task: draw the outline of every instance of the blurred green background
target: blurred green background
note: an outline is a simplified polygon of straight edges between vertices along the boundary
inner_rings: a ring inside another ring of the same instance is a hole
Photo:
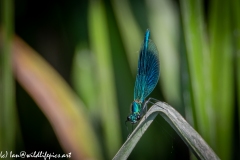
[[[1,9],[0,70],[0,151],[13,151],[17,153],[23,150],[29,153],[36,151],[46,151],[60,154],[72,152],[73,159],[112,159],[126,139],[133,127],[129,124],[127,128],[124,123],[129,113],[130,104],[133,100],[133,92],[136,74],[139,51],[147,27],[151,32],[151,38],[158,48],[160,60],[160,82],[150,96],[159,100],[167,102],[182,114],[186,119],[201,135],[221,159],[239,159],[239,152],[240,60],[240,2],[236,0],[225,1],[177,0],[88,0],[55,1],[37,0],[33,1],[29,0],[2,0],[0,4]],[[170,126],[159,115],[134,149],[129,159],[194,159],[187,147]],[[25,42],[35,50],[27,49]],[[18,36],[22,39],[16,39],[14,35]]]

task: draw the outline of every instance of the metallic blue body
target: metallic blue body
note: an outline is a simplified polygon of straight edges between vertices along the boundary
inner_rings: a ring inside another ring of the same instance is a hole
[[[150,31],[148,29],[145,34],[144,42],[143,43],[140,52],[138,63],[138,68],[137,73],[134,90],[134,100],[131,105],[130,108],[131,114],[127,117],[127,121],[129,121],[132,123],[137,123],[141,118],[143,113],[142,112],[143,109],[142,106],[146,97],[151,93],[157,84],[159,77],[160,72],[159,71],[159,65],[158,52],[156,46],[153,42],[153,41],[149,39],[150,35]]]

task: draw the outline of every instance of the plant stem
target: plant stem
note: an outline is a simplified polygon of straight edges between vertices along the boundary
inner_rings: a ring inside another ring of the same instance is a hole
[[[2,26],[0,33],[0,150],[7,151],[14,151],[16,130],[15,111],[15,107],[14,82],[12,70],[12,54],[11,54],[13,35],[14,30],[13,27],[13,1],[11,0],[5,0],[1,1],[1,28]]]

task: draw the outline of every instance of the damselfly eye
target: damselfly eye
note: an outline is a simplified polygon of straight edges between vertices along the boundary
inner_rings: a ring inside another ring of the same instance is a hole
[[[141,116],[139,115],[137,115],[137,120],[140,120],[141,118]]]
[[[128,115],[127,120],[128,121],[130,121],[130,117]]]

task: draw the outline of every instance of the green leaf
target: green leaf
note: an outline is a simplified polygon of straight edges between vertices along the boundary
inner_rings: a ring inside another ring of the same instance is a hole
[[[107,151],[109,158],[113,156],[116,151],[121,144],[121,137],[120,135],[121,131],[120,127],[118,110],[116,93],[114,77],[114,72],[113,68],[111,51],[109,38],[109,34],[107,24],[107,20],[106,16],[105,9],[103,2],[98,0],[96,1],[94,0],[90,2],[89,15],[89,26],[90,44],[91,50],[95,56],[96,62],[97,84],[98,84],[96,90],[98,97],[97,101],[99,102],[98,109],[100,113],[104,132],[104,141],[107,148]]]
[[[208,46],[206,42],[204,23],[203,16],[203,7],[201,0],[190,1],[192,0],[181,0],[180,3],[183,22],[183,27],[186,46],[189,72],[190,76],[193,100],[194,106],[192,106],[193,110],[194,121],[194,125],[199,133],[204,137],[206,141],[213,145],[214,143],[215,130],[214,127],[215,126],[214,121],[213,107],[211,107],[211,92],[210,59],[209,50]]]
[[[97,98],[97,94],[96,90],[97,86],[97,76],[96,78],[97,73],[95,71],[95,63],[93,54],[91,54],[89,50],[85,48],[84,50],[82,47],[77,47],[73,61],[72,76],[72,80],[74,88],[79,96],[82,100],[88,109],[88,110],[92,115],[91,116],[95,118],[98,117],[98,108],[97,101],[95,101]]]
[[[140,29],[133,15],[129,2],[126,0],[120,0],[122,1],[116,0],[112,0],[113,12],[114,10],[115,15],[119,28],[121,35],[122,41],[124,45],[124,47],[127,53],[128,60],[131,70],[134,76],[136,73],[138,56],[139,54],[139,48],[140,50],[141,43],[144,37],[141,33]]]
[[[17,116],[16,118],[15,97],[15,89],[13,73],[12,68],[12,50],[14,30],[14,4],[12,0],[3,0],[0,2],[1,14],[0,21],[1,26],[0,31],[0,151],[14,151],[16,143],[16,130],[17,126],[16,122]]]
[[[222,159],[231,159],[233,127],[233,122],[234,118],[233,114],[234,108],[233,102],[234,98],[233,93],[234,93],[233,86],[233,57],[233,51],[231,31],[231,21],[230,12],[231,10],[229,1],[219,1],[215,0],[211,1],[209,11],[210,11],[209,22],[209,37],[211,60],[212,96],[212,105],[211,105],[214,110],[215,120],[215,145],[216,151]]]
[[[147,3],[149,15],[150,28],[151,32],[151,38],[157,46],[159,52],[160,66],[160,78],[161,86],[165,99],[171,104],[176,104],[176,105],[180,103],[180,64],[178,51],[179,35],[179,29],[180,25],[178,20],[178,16],[177,9],[175,5],[172,1],[167,0],[155,1],[148,0]]]

